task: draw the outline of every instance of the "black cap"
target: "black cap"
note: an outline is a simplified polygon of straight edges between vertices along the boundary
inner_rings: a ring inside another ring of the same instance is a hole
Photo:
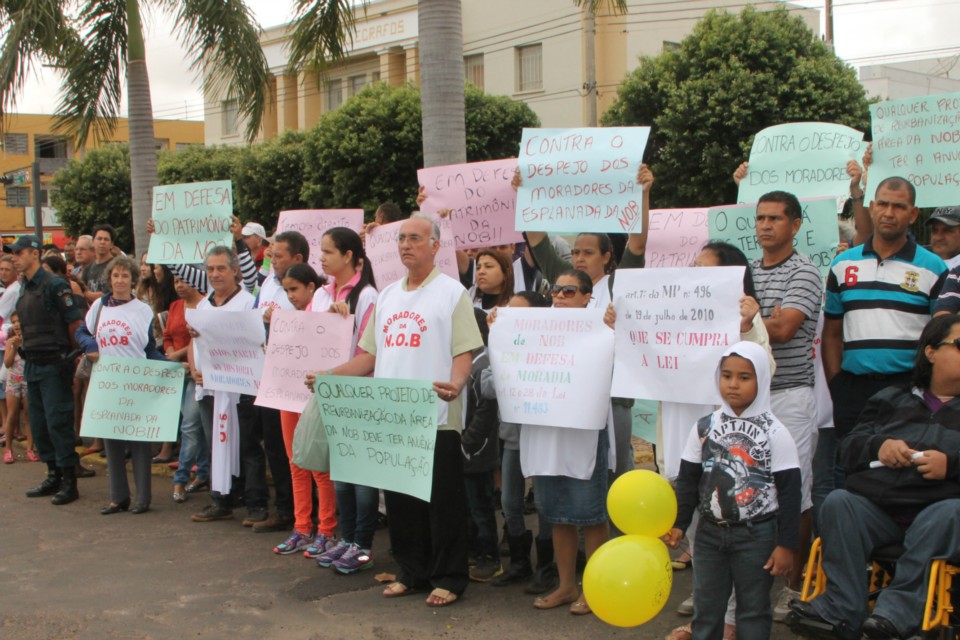
[[[36,235],[29,234],[20,236],[11,246],[12,252],[17,253],[25,249],[34,249],[41,250],[41,245],[40,241]]]
[[[930,215],[926,221],[928,225],[933,221],[937,221],[951,227],[955,227],[960,226],[960,207],[939,207]]]

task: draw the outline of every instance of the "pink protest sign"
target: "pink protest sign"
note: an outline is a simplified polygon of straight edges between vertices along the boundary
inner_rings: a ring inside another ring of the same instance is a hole
[[[365,251],[373,269],[378,290],[406,276],[407,270],[400,260],[397,238],[404,220],[376,227],[366,234]],[[441,272],[459,281],[459,271],[457,265],[453,234],[449,218],[437,219],[441,232],[440,247],[434,262]]]
[[[425,168],[418,171],[418,179],[428,197],[421,206],[424,212],[433,213],[445,208],[449,208],[456,248],[461,249],[492,246],[522,242],[524,237],[514,229],[516,192],[510,184],[517,166],[517,159],[500,160]]]
[[[686,267],[691,265],[703,246],[709,241],[707,208],[696,208],[692,209],[656,209],[650,211],[648,238],[646,252],[646,267],[651,268]]]
[[[321,209],[317,210],[296,210],[280,211],[277,227],[277,234],[286,231],[297,231],[303,234],[309,242],[310,250],[309,263],[318,273],[322,272],[320,259],[321,255],[321,240],[324,233],[331,228],[341,226],[346,227],[358,232],[362,229],[364,213],[362,209]]]
[[[270,334],[259,388],[255,405],[301,413],[312,395],[304,383],[307,372],[330,369],[349,360],[354,321],[353,315],[345,318],[336,313],[274,309],[270,326]]]

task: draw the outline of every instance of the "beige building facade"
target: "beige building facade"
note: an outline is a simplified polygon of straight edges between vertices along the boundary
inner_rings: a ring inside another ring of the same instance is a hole
[[[543,127],[577,127],[589,125],[590,101],[594,99],[600,115],[615,100],[617,87],[639,63],[640,55],[654,56],[679,43],[707,11],[716,8],[738,13],[747,4],[726,0],[694,0],[676,3],[633,0],[626,15],[601,12],[595,19],[595,92],[587,91],[589,17],[570,0],[462,0],[465,78],[490,94],[505,95],[527,103],[538,115]],[[365,11],[358,8],[356,34],[346,60],[328,68],[323,76],[309,71],[291,75],[287,70],[287,25],[267,29],[260,40],[271,71],[271,105],[262,122],[259,140],[271,139],[286,130],[310,129],[323,114],[335,109],[370,83],[385,82],[396,87],[408,82],[419,85],[419,39],[416,0],[381,0],[368,3]],[[237,104],[217,94],[205,96],[205,136],[207,144],[243,144],[244,123],[237,116]],[[818,11],[787,5],[791,12],[802,17],[815,33],[820,33]],[[752,3],[762,11],[784,5],[779,1]]]

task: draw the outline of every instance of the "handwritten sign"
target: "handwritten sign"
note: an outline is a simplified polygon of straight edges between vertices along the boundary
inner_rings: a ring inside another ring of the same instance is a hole
[[[797,251],[808,256],[825,278],[839,243],[839,234],[836,213],[836,202],[833,198],[801,199],[802,213],[802,223],[799,231],[794,239],[794,246]],[[759,244],[756,234],[756,204],[744,204],[709,208],[708,217],[709,235],[712,240],[724,240],[739,248],[751,261],[762,256],[762,248]]]
[[[89,389],[82,417],[81,433],[84,437],[157,442],[176,441],[185,370],[182,364],[135,358],[103,356],[93,366]]]
[[[862,132],[846,126],[832,123],[804,122],[777,125],[766,128],[756,134],[750,151],[748,174],[739,184],[738,201],[742,203],[756,202],[764,193],[777,190],[787,191],[800,198],[833,197],[848,193],[850,180],[846,172],[847,161],[860,159],[865,148]]]
[[[616,341],[612,395],[616,397],[632,397],[641,392],[646,398],[664,401],[707,404],[720,402],[714,375],[715,369],[723,350],[740,339],[739,299],[743,294],[743,267],[702,267],[698,268],[628,269],[617,274],[613,292],[616,315],[615,331]]]
[[[212,246],[233,246],[233,238],[230,228],[233,212],[232,186],[230,181],[209,182],[158,186],[153,189],[152,214],[155,230],[151,236],[148,251],[151,263],[166,264],[184,264],[201,263]]]
[[[490,161],[426,168],[418,170],[418,179],[428,197],[421,206],[421,210],[428,213],[434,213],[444,208],[449,208],[455,242],[458,249],[484,247],[523,242],[523,236],[513,228],[516,203],[516,193],[511,184],[517,164],[516,158]]]
[[[650,443],[656,443],[657,420],[659,411],[659,402],[654,400],[648,400],[636,399],[631,410],[632,424],[632,435]]]
[[[379,378],[327,376],[318,376],[315,386],[315,400],[320,410],[330,449],[330,473],[334,480],[391,490],[429,501],[431,496],[434,453],[438,412],[437,397],[430,382]]]
[[[706,207],[692,209],[656,209],[650,211],[648,238],[646,250],[646,267],[651,268],[676,267],[686,267],[692,264],[702,248],[709,241]]]
[[[265,334],[262,317],[257,310],[234,311],[186,309],[186,321],[199,335],[194,341],[198,358],[198,366],[203,376],[203,386],[207,389],[257,395],[263,368]]]
[[[918,97],[874,104],[870,106],[873,140],[873,163],[868,170],[868,184],[866,192],[869,200],[882,180],[889,177],[898,176],[910,180],[917,189],[916,205],[920,207],[953,206],[957,204],[957,191],[960,186],[960,92],[947,94]]]
[[[489,335],[489,353],[496,386],[498,403],[502,420],[517,423],[596,430],[604,428],[609,404],[614,342],[613,334],[603,322],[604,309],[561,309],[501,308]]]
[[[346,227],[358,232],[363,228],[364,214],[363,209],[328,209],[326,210],[289,210],[280,212],[277,227],[277,233],[288,231],[296,231],[304,235],[310,245],[310,253],[308,262],[318,273],[322,273],[321,258],[321,241],[324,234],[330,229],[336,227]]]
[[[366,236],[365,251],[373,269],[378,289],[382,289],[407,275],[407,270],[400,258],[397,239],[404,220],[376,227]],[[441,272],[459,281],[459,271],[457,266],[454,236],[449,218],[437,219],[441,232],[440,248],[435,258],[435,264]]]
[[[639,233],[642,229],[642,189],[636,178],[650,131],[648,127],[612,127],[606,128],[554,129],[523,129],[519,162],[522,184],[518,192],[515,225],[516,230],[548,231],[564,233],[584,231],[628,233]]]
[[[271,319],[269,339],[263,369],[263,375],[255,403],[257,405],[301,413],[313,394],[303,385],[307,372],[328,370],[349,360],[354,320],[354,316],[343,317],[336,313],[299,311],[276,309]]]

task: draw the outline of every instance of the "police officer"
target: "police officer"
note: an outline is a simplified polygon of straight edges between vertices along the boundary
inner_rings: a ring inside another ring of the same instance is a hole
[[[75,333],[83,318],[67,281],[41,268],[40,257],[41,242],[35,235],[24,235],[11,245],[17,269],[24,278],[16,307],[23,336],[22,353],[25,362],[24,378],[27,383],[27,400],[29,416],[36,449],[48,468],[47,478],[38,486],[26,492],[27,497],[53,496],[51,502],[55,505],[67,504],[79,498],[74,468],[80,463],[75,448],[72,386],[73,362],[69,355],[76,346]]]

